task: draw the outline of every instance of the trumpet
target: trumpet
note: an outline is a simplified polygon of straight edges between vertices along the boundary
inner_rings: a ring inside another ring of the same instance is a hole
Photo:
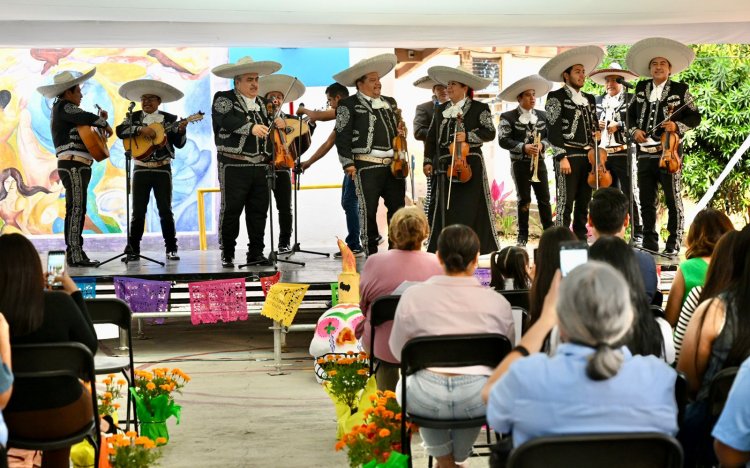
[[[540,182],[538,175],[539,160],[540,156],[539,152],[531,158],[531,164],[530,168],[532,172],[531,182]],[[540,149],[540,136],[539,132],[534,131],[534,146],[538,149]]]

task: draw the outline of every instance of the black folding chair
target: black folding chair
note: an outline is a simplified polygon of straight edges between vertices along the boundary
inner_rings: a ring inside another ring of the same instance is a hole
[[[9,432],[8,447],[30,450],[56,450],[71,446],[85,439],[94,445],[96,465],[98,465],[99,453],[101,442],[97,400],[95,384],[95,376],[94,359],[89,349],[81,343],[75,342],[61,342],[55,343],[15,345],[11,350],[14,377],[16,387],[21,382],[31,383],[38,380],[40,385],[44,385],[44,379],[52,377],[69,377],[76,380],[81,379],[91,383],[92,420],[84,427],[74,432],[55,439],[26,439],[13,434],[12,427]]]
[[[677,416],[678,428],[682,428],[685,415],[686,408],[689,401],[688,390],[688,382],[686,376],[681,372],[677,372],[677,376],[675,384],[675,399],[677,406],[678,412]]]
[[[708,401],[711,418],[711,428],[715,425],[724,408],[730,391],[739,369],[738,367],[730,367],[720,370],[713,378],[709,390]]]
[[[655,318],[661,318],[666,319],[666,315],[664,309],[660,306],[652,304],[651,303],[650,308],[650,309],[653,314]]]
[[[406,343],[401,353],[401,441],[403,453],[411,455],[411,449],[405,422],[409,420],[418,426],[439,429],[452,429],[478,427],[486,424],[486,417],[449,420],[438,420],[408,414],[406,380],[408,376],[428,367],[460,367],[480,365],[495,368],[510,351],[512,346],[507,337],[497,334],[465,334],[422,337],[415,338]],[[429,461],[431,467],[432,456]]]
[[[94,324],[113,324],[118,326],[120,333],[126,336],[128,356],[110,356],[99,353],[95,354],[96,374],[101,375],[120,373],[124,376],[128,386],[126,390],[126,430],[129,430],[132,421],[137,432],[138,430],[138,423],[134,400],[130,393],[129,388],[133,386],[134,379],[134,363],[131,326],[132,320],[132,313],[126,302],[116,298],[108,298],[106,299],[86,299],[86,306]]]
[[[513,290],[502,290],[496,289],[496,291],[505,297],[509,302],[511,306],[516,307],[522,308],[525,310],[530,310],[529,289]]]
[[[370,308],[370,370],[370,375],[374,375],[376,369],[375,364],[376,355],[375,352],[375,335],[376,327],[394,319],[397,306],[401,295],[387,295],[376,298],[373,302]]]
[[[506,468],[604,468],[682,468],[683,450],[676,439],[661,433],[603,433],[597,434],[546,436],[533,439],[512,450]]]

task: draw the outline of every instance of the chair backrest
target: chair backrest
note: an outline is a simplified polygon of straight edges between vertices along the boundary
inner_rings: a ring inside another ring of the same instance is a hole
[[[513,344],[515,347],[520,341],[529,319],[527,310],[521,307],[512,306],[512,313],[514,322],[515,340]]]
[[[583,468],[628,468],[632,467],[647,468],[682,468],[683,453],[679,442],[672,437],[659,433],[602,433],[598,434],[564,435],[540,437],[527,442],[512,451],[506,467],[510,468],[566,468],[570,467]]]
[[[93,355],[87,347],[77,342],[60,342],[61,343],[26,344],[13,346],[11,350],[13,366],[13,371],[16,382],[53,377],[69,377],[91,382],[92,419],[91,424],[79,431],[54,440],[26,440],[14,439],[11,434],[8,445],[16,448],[49,450],[72,445],[71,439],[82,439],[94,430],[92,436],[96,437],[97,447],[99,446],[99,436],[100,432],[95,383],[96,379]]]
[[[678,427],[682,429],[686,408],[689,402],[688,389],[688,383],[687,378],[684,373],[678,371],[675,384],[675,399],[678,411],[677,416]]]
[[[652,304],[651,303],[650,308],[650,309],[653,314],[655,318],[661,318],[666,319],[666,315],[664,309],[660,306]]]
[[[130,331],[131,327],[132,313],[127,303],[117,298],[91,298],[85,300],[86,307],[94,324],[114,324],[124,330]]]
[[[499,334],[465,334],[461,335],[450,335],[418,337],[408,341],[401,351],[401,368],[402,376],[407,376],[427,367],[459,367],[481,365],[495,368],[510,351],[512,347],[508,338]]]
[[[509,290],[502,290],[496,289],[496,291],[505,297],[509,302],[511,306],[515,307],[519,307],[524,309],[528,311],[530,307],[529,289]]]
[[[726,403],[729,393],[739,369],[737,366],[723,369],[716,374],[712,380],[709,390],[708,401],[710,414],[714,422],[717,421]]]
[[[373,302],[370,309],[370,321],[373,326],[379,326],[386,322],[394,319],[395,314],[398,303],[401,296],[399,295],[387,295],[376,298]]]

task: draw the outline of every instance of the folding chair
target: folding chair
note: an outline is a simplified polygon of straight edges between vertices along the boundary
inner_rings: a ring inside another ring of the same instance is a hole
[[[508,300],[512,307],[519,307],[524,309],[528,311],[530,309],[529,298],[529,289],[515,290],[500,290],[496,289],[496,291],[502,295]]]
[[[127,303],[119,299],[113,298],[105,299],[86,299],[86,305],[93,324],[114,324],[120,329],[120,333],[125,335],[128,351],[128,356],[109,356],[97,353],[95,357],[96,375],[103,375],[115,373],[122,373],[128,385],[126,392],[126,430],[129,430],[131,421],[133,422],[136,431],[138,431],[138,423],[134,400],[128,389],[134,385],[134,363],[131,326],[132,320],[132,313]]]
[[[56,450],[71,446],[87,438],[95,448],[95,460],[99,460],[99,452],[101,443],[98,410],[98,403],[96,393],[94,359],[89,349],[81,343],[73,342],[55,343],[14,345],[11,350],[14,377],[16,386],[19,382],[54,377],[70,377],[74,379],[82,379],[91,383],[92,420],[84,427],[77,431],[55,439],[42,440],[38,439],[27,439],[9,434],[8,447],[30,450]],[[44,385],[43,381],[39,384]]]
[[[603,467],[612,468],[682,468],[683,450],[676,439],[661,433],[603,433],[599,434],[586,434],[546,436],[533,439],[512,450],[506,468],[599,468]]]
[[[507,337],[497,334],[465,334],[422,337],[415,338],[406,343],[401,354],[401,444],[405,454],[411,455],[411,449],[406,428],[407,419],[419,426],[440,429],[481,427],[486,424],[486,417],[449,420],[438,420],[408,414],[406,380],[408,376],[428,367],[460,367],[482,365],[495,368],[511,350],[511,344]],[[429,457],[429,466],[432,466],[432,457]]]
[[[722,412],[726,403],[728,396],[739,369],[738,367],[731,367],[720,370],[713,378],[709,390],[708,401],[711,418],[711,426],[714,426]]]
[[[373,302],[370,308],[370,375],[374,375],[376,369],[374,364],[376,356],[375,351],[375,335],[376,327],[394,319],[397,306],[401,295],[387,295],[376,298]]]
[[[657,305],[651,304],[650,309],[653,314],[655,318],[661,318],[666,319],[665,311],[662,307]]]

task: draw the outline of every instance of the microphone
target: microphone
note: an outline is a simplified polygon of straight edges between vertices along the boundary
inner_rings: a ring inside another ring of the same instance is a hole
[[[134,108],[136,104],[134,103],[136,102],[131,101],[129,105],[128,110],[130,113]]]
[[[633,87],[635,86],[629,83],[622,77],[617,77],[616,80],[616,82],[620,84],[626,88],[629,89],[635,88]]]

